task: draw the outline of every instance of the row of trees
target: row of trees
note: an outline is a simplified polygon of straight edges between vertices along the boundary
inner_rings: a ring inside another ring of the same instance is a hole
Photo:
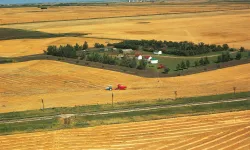
[[[72,45],[68,44],[65,46],[60,45],[59,47],[52,45],[53,46],[48,46],[46,51],[45,49],[44,52],[44,53],[48,55],[58,56],[63,57],[71,58],[75,58],[77,57],[76,52],[76,51],[83,50],[87,49],[88,47],[88,43],[85,41],[83,45],[79,45],[77,42],[73,47]]]
[[[145,60],[141,60],[138,62],[136,58],[130,58],[127,56],[125,56],[120,60],[116,57],[109,56],[108,54],[104,54],[102,55],[98,53],[91,53],[87,55],[83,55],[82,54],[81,59],[85,59],[85,57],[87,61],[99,62],[104,64],[117,65],[118,65],[131,68],[136,68],[142,70],[146,69],[147,63],[147,61]]]
[[[197,44],[196,44],[192,42],[184,41],[179,42],[167,41],[147,40],[125,40],[123,41],[118,43],[112,44],[108,44],[109,46],[113,46],[117,48],[128,49],[138,50],[139,49],[146,51],[152,52],[156,50],[162,50],[163,53],[167,54],[171,54],[183,56],[190,56],[208,53],[210,52],[223,51],[233,51],[236,49],[231,48],[226,44],[220,45],[210,44],[206,44],[202,42]],[[241,50],[245,50],[244,47],[241,47]]]
[[[104,48],[105,47],[104,44],[96,43],[95,43],[94,47],[97,48]]]
[[[191,67],[191,64],[189,60],[184,61],[184,59],[181,63],[177,64],[176,68],[177,72],[178,70],[182,70],[187,69]],[[209,64],[210,64],[210,62],[208,58],[206,57],[202,58],[199,59],[201,60],[198,60],[194,61],[194,65],[195,67],[200,66],[205,66]]]

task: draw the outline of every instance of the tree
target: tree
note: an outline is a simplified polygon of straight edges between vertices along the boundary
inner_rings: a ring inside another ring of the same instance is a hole
[[[237,52],[236,57],[236,58],[234,59],[239,60],[243,57],[242,56],[240,52]]]
[[[77,51],[82,49],[79,48],[81,48],[79,44],[77,42],[75,46],[74,47],[74,49]]]
[[[143,59],[139,61],[139,65],[138,65],[137,69],[141,70],[145,70],[147,65],[147,61],[144,59]]]
[[[177,64],[176,69],[177,71],[180,70],[181,67],[180,64]]]
[[[94,47],[97,48],[104,48],[104,45],[103,44],[95,43]]]
[[[220,54],[217,58],[217,63],[223,62],[222,61],[222,56]]]
[[[199,64],[203,66],[204,64],[204,59],[202,57],[199,61]]]
[[[184,61],[182,61],[181,64],[181,69],[185,69],[186,67],[186,65]]]
[[[194,63],[195,68],[196,67],[199,66],[199,62],[196,60]]]
[[[222,46],[224,50],[228,50],[229,48],[228,44],[223,44],[223,46]]]
[[[245,50],[244,46],[243,48],[242,46],[240,49],[240,52],[244,52]]]
[[[205,57],[204,60],[204,64],[206,65],[210,63],[209,59],[207,58],[209,57]]]
[[[168,73],[170,70],[170,68],[166,67],[164,69],[164,73],[167,74],[168,74]]]
[[[84,50],[88,49],[88,43],[85,41],[83,45],[83,50]]]
[[[132,68],[136,68],[137,66],[137,59],[134,57],[130,62],[129,67]]]
[[[190,61],[188,60],[186,60],[186,67],[189,68],[190,66]]]

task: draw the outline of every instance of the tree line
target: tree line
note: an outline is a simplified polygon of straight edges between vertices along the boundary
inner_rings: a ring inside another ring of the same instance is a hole
[[[77,51],[82,50],[86,50],[88,47],[88,43],[86,42],[85,41],[83,45],[79,45],[77,42],[74,46],[69,44],[68,44],[64,46],[61,45],[58,47],[54,45],[50,46],[47,47],[47,50],[44,50],[44,53],[48,55],[59,56],[57,57],[75,58],[80,57],[81,60],[85,59],[88,61],[97,62],[105,64],[114,65],[118,65],[131,68],[136,68],[142,70],[146,69],[147,63],[147,61],[143,59],[144,60],[137,61],[137,59],[135,58],[131,58],[125,55],[123,58],[119,59],[116,57],[109,56],[108,54],[101,54],[94,52],[90,53],[84,52],[79,56],[77,56]],[[104,47],[104,45],[102,44],[97,43],[96,42],[95,47]]]
[[[77,56],[76,52],[80,50],[86,50],[88,47],[88,43],[85,41],[83,45],[80,45],[77,43],[73,46],[69,44],[65,45],[66,46],[61,45],[58,47],[54,45],[50,46],[47,47],[47,50],[44,50],[44,53],[48,55],[58,56],[60,57],[73,58],[77,58]]]
[[[108,44],[108,46],[114,46],[115,48],[128,49],[138,50],[139,49],[150,52],[152,52],[156,50],[161,50],[162,52],[166,54],[170,54],[182,56],[191,56],[195,55],[204,54],[211,52],[224,51],[234,51],[237,49],[231,48],[226,44],[220,45],[210,44],[206,44],[202,42],[196,44],[192,42],[184,41],[178,42],[168,41],[164,41],[158,40],[160,41],[154,40],[124,40],[124,41],[112,44]],[[245,47],[241,47],[242,50]]]

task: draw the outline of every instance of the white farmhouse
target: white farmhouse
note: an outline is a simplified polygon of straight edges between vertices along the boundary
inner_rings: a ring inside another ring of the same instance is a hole
[[[157,55],[161,55],[162,53],[162,51],[154,51],[153,53]]]
[[[138,60],[142,60],[143,56],[142,58],[142,55],[135,55],[135,56]]]

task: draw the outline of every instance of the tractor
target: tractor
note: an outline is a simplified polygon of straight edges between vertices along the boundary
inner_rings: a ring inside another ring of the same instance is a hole
[[[107,90],[111,91],[112,89],[112,85],[110,85],[106,87],[105,90]]]

